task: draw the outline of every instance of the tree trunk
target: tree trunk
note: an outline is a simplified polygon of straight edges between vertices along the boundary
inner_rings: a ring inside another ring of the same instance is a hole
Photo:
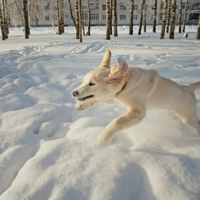
[[[89,0],[87,0],[88,16],[88,30],[87,35],[90,36],[90,30],[91,22],[91,18],[90,9]]]
[[[78,2],[79,14],[79,41],[82,42],[82,17],[81,10],[82,8],[81,7],[82,3],[81,5],[81,0],[78,0],[79,4]]]
[[[113,4],[113,0],[110,0],[110,35],[112,35],[112,16]]]
[[[179,0],[179,33],[181,33],[181,25],[182,11],[182,0]]]
[[[154,0],[154,13],[153,26],[153,32],[156,32],[156,23],[157,9],[157,0]]]
[[[82,23],[82,28],[83,34],[85,37],[85,32],[83,20],[83,13],[82,4],[82,0],[81,2],[81,18],[80,19],[82,20],[81,25]]]
[[[59,34],[63,34],[64,32],[64,13],[63,8],[64,10],[64,5],[63,0],[60,0],[60,6],[59,4],[60,8],[60,17],[59,24],[60,22],[59,29]]]
[[[29,24],[28,13],[28,9],[27,0],[23,0],[23,11],[24,21],[25,35],[25,39],[29,39]]]
[[[166,23],[166,19],[167,15],[166,17],[167,13],[167,0],[164,0],[164,8],[163,13],[162,26],[161,32],[160,39],[164,39],[165,27]]]
[[[6,36],[5,33],[6,33],[3,19],[3,0],[1,0],[0,3],[0,23],[2,35],[2,40],[6,40]]]
[[[51,22],[53,30],[56,32],[54,33],[58,33],[55,27],[54,26],[54,25],[50,11],[50,2],[48,2],[47,7],[49,18]],[[39,21],[38,19],[37,22]]]
[[[200,14],[199,16],[199,21],[197,31],[196,40],[200,40]]]
[[[79,9],[78,4],[79,6],[78,1],[79,0],[76,0],[75,4],[76,18],[76,39],[79,39]]]
[[[6,39],[8,39],[6,28],[6,21],[5,6],[5,0],[3,0],[1,1],[2,5],[1,3],[2,7],[2,21],[3,27],[2,25],[3,35],[2,36],[4,37],[4,41]]]
[[[57,18],[58,30],[58,34],[60,34],[60,15],[59,4],[60,4],[59,0],[56,1],[57,5],[56,3],[57,13]]]
[[[170,32],[169,31],[170,15],[171,5],[171,0],[168,0],[168,4],[167,15],[167,24],[166,33]]]
[[[146,5],[144,5],[144,32],[146,32]]]
[[[117,29],[117,15],[116,8],[117,8],[116,4],[116,0],[113,0],[113,19],[114,33],[114,37],[117,37],[118,36]]]
[[[134,4],[134,0],[131,0],[130,14],[130,18],[129,29],[129,35],[133,35],[133,18]]]
[[[145,0],[143,0],[142,4],[141,5],[141,11],[140,15],[141,13],[140,18],[140,23],[138,33],[138,35],[141,35],[141,31],[143,18],[143,9],[145,4]]]
[[[68,0],[69,2],[70,15],[73,21],[75,27],[76,27],[76,23],[73,15],[71,3],[71,0]]]
[[[174,39],[174,34],[175,26],[175,22],[176,8],[176,0],[172,0],[172,5],[171,20],[171,24],[170,28],[169,39]]]
[[[185,32],[185,26],[186,22],[187,10],[188,4],[188,0],[185,0],[185,7],[184,16],[183,25],[182,32]]]
[[[9,29],[8,24],[8,7],[7,0],[4,0],[5,4],[5,22],[6,24],[5,29],[7,37],[8,40]]]
[[[106,40],[110,40],[110,7],[109,0],[106,0]]]

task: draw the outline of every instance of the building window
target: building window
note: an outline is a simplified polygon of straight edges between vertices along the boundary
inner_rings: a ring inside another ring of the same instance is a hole
[[[64,16],[64,20],[67,21],[71,20],[70,19],[70,15],[69,14],[65,14]]]
[[[46,10],[48,10],[48,5],[45,5],[44,8]]]
[[[154,15],[151,15],[151,20],[154,20]]]
[[[102,10],[106,10],[106,5],[102,5]]]
[[[99,10],[99,4],[96,4],[94,7],[95,10]]]
[[[126,20],[126,15],[120,15],[120,20]]]
[[[47,15],[46,17],[45,15],[45,20],[48,21],[49,21],[49,15]]]
[[[99,3],[90,3],[90,9],[93,10],[99,10]]]
[[[82,5],[82,9],[87,9],[87,6],[85,4],[83,7]]]
[[[126,6],[124,5],[120,5],[120,10],[126,10]]]
[[[102,15],[102,19],[105,20],[106,20],[106,15]]]
[[[86,21],[88,20],[88,15],[87,14],[83,14],[83,20]]]
[[[133,19],[137,20],[138,19],[138,15],[133,15]]]
[[[134,10],[138,10],[138,5],[134,5]]]
[[[94,21],[95,21],[99,20],[99,15],[97,14],[92,14],[91,16],[91,20]]]

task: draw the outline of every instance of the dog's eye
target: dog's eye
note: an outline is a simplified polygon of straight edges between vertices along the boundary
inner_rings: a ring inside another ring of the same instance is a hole
[[[89,85],[90,86],[94,86],[95,84],[90,82]]]

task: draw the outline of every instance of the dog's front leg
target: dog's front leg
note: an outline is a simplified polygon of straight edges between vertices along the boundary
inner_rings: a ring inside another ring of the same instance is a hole
[[[89,100],[91,101],[87,101],[83,102],[79,101],[75,104],[75,108],[79,110],[84,110],[96,104],[97,103],[101,103],[108,104],[112,105],[110,104],[114,104],[118,103],[114,100],[101,101],[95,100]]]
[[[87,101],[81,102],[83,101],[79,101],[75,104],[75,108],[79,110],[84,110],[96,104],[97,103],[99,102],[96,100],[89,100],[91,101]]]
[[[129,108],[129,109],[126,113],[119,117],[115,119],[106,127],[102,130],[98,136],[98,143],[102,144],[103,143],[109,140],[116,132],[129,127],[137,124],[145,117],[146,111],[145,107],[137,106],[136,107],[132,108],[134,107]]]

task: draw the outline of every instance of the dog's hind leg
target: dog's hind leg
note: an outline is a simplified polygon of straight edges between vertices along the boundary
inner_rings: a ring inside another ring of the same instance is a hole
[[[102,130],[98,136],[98,143],[103,143],[109,140],[116,132],[129,127],[137,124],[145,117],[146,111],[145,107],[141,106],[137,106],[130,108],[126,113],[119,117],[115,119],[106,127]]]
[[[200,135],[200,122],[197,116],[196,111],[196,107],[192,108],[191,108],[187,110],[187,112],[178,111],[177,113],[178,115],[184,123],[195,129],[196,129],[196,130]]]

